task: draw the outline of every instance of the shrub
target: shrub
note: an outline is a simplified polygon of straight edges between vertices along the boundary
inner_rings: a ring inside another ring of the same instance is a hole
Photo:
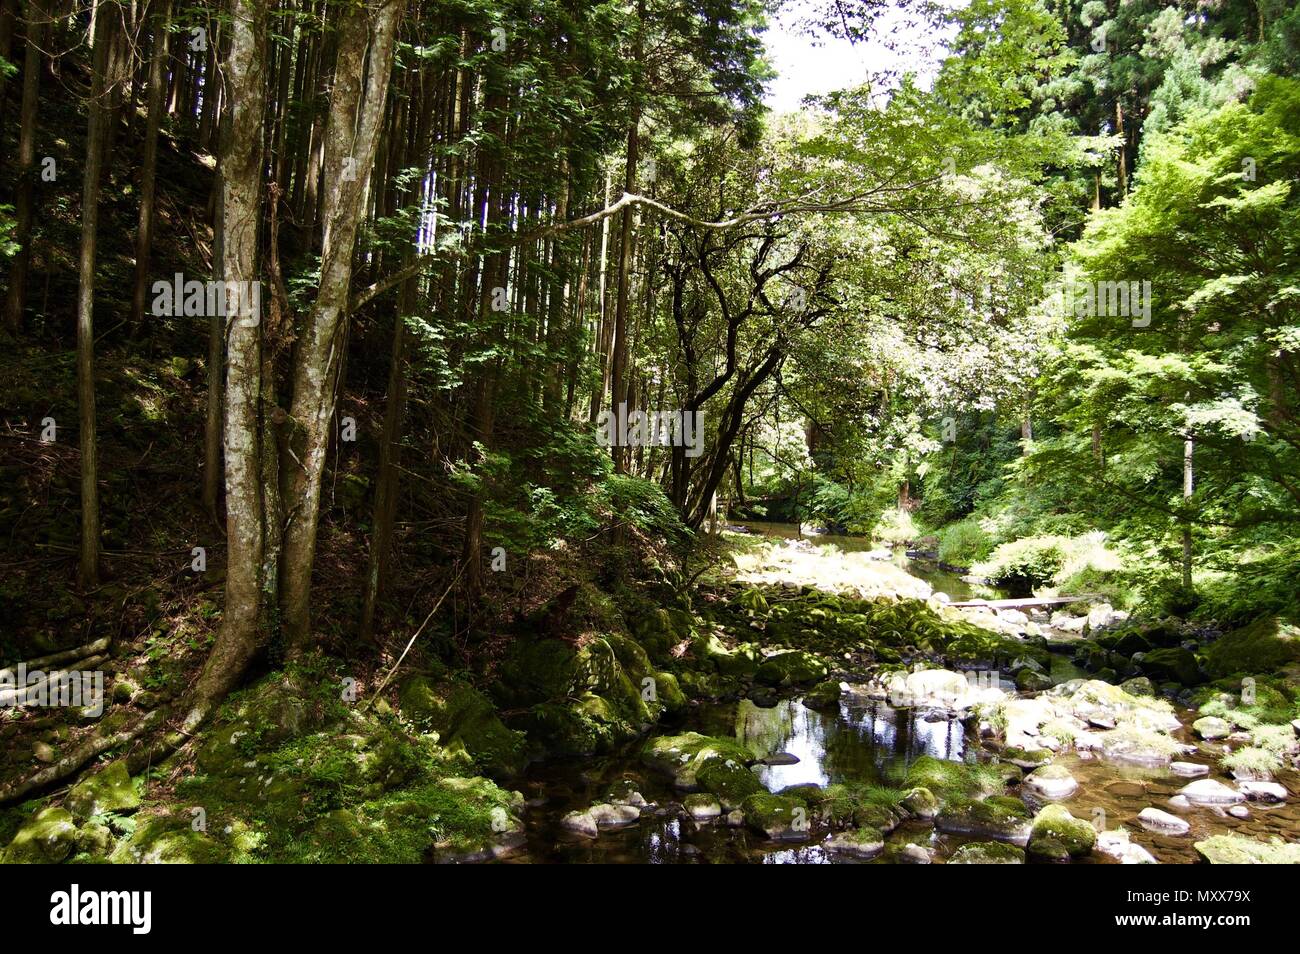
[[[993,542],[976,518],[968,518],[951,524],[939,531],[939,558],[942,562],[963,567],[969,567],[975,563],[988,557],[993,547]]]

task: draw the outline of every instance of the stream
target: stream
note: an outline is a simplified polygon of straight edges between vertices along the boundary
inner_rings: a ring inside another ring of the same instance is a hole
[[[528,802],[526,846],[510,861],[577,863],[863,863],[829,852],[816,843],[774,843],[743,827],[730,827],[724,818],[697,822],[680,808],[684,793],[675,791],[667,779],[638,762],[639,742],[624,753],[606,758],[551,761],[532,766],[519,785]],[[712,736],[735,738],[761,760],[781,753],[798,759],[790,764],[753,766],[762,784],[771,791],[806,783],[824,786],[844,781],[895,786],[908,765],[922,755],[957,761],[982,756],[980,743],[960,721],[846,693],[836,712],[806,708],[797,696],[763,708],[747,700],[698,706],[675,724],[656,727],[658,735],[693,730]],[[1064,803],[1076,817],[1102,821],[1106,828],[1126,827],[1132,839],[1162,863],[1189,863],[1199,860],[1192,843],[1215,834],[1235,833],[1264,840],[1276,836],[1292,842],[1300,828],[1300,800],[1276,805],[1250,803],[1248,817],[1236,818],[1217,808],[1201,807],[1178,813],[1191,824],[1191,833],[1177,836],[1147,831],[1135,818],[1147,806],[1169,809],[1168,801],[1188,783],[1165,766],[1154,768],[1107,760],[1093,753],[1066,751],[1053,759],[1079,781],[1079,790]],[[587,838],[564,831],[560,820],[569,812],[586,810],[619,784],[634,787],[650,804],[635,824]],[[886,843],[916,843],[928,849],[934,861],[942,862],[970,838],[941,833],[930,822],[906,822],[886,837]],[[976,591],[956,574],[898,554],[899,565],[956,599],[997,594]],[[1184,760],[1209,765],[1212,777],[1221,777],[1215,745],[1203,743]],[[1088,676],[1063,657],[1054,655],[1051,676],[1056,683]],[[871,548],[860,538],[818,536],[816,544],[833,543],[843,550]],[[1196,742],[1189,728],[1193,713],[1178,711],[1183,728],[1174,735],[1182,742]],[[794,537],[797,526],[753,525],[762,532]],[[1084,863],[1114,863],[1114,858],[1094,851]],[[1031,810],[1042,806],[1026,797]],[[882,863],[886,854],[867,863]]]

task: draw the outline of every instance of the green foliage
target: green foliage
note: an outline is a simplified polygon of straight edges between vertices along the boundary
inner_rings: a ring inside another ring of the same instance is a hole
[[[969,567],[989,557],[993,546],[992,541],[978,519],[971,517],[949,524],[938,532],[939,542],[938,556],[940,561],[956,566]]]

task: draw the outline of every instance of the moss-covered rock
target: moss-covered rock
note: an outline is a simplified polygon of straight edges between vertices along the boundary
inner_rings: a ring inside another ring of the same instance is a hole
[[[1020,800],[1006,796],[991,796],[983,800],[958,800],[948,803],[935,820],[936,826],[940,831],[972,837],[993,839],[1024,846],[1030,836],[1032,817],[1026,806]]]
[[[925,788],[941,802],[977,798],[1001,792],[1005,787],[997,767],[984,763],[969,763],[938,759],[930,756],[922,756],[911,765],[905,777],[906,786],[913,788]]]
[[[1195,849],[1202,860],[1211,864],[1300,864],[1300,844],[1284,843],[1279,840],[1268,843],[1233,835],[1218,835],[1194,844]]]
[[[676,787],[687,792],[699,788],[698,770],[712,759],[730,760],[741,766],[752,764],[755,756],[735,740],[711,737],[694,732],[688,732],[680,735],[658,737],[648,740],[642,750],[640,758],[644,764],[672,778]]]
[[[1063,806],[1054,804],[1044,807],[1034,819],[1027,850],[1029,855],[1043,860],[1058,861],[1085,856],[1093,850],[1096,842],[1096,832],[1092,825],[1085,821],[1076,818]]]
[[[1281,670],[1289,664],[1300,660],[1300,627],[1293,622],[1279,617],[1264,617],[1247,626],[1224,635],[1209,646],[1205,652],[1205,667],[1212,677],[1219,678],[1237,674],[1266,673]]]
[[[1025,850],[1013,845],[996,842],[972,842],[960,846],[947,861],[948,864],[1025,864]]]
[[[710,794],[704,793],[693,793],[686,796],[683,801],[683,807],[690,816],[698,821],[705,821],[717,818],[721,816],[723,809],[719,799]]]
[[[701,789],[717,797],[725,810],[730,811],[740,807],[746,798],[754,794],[763,792],[764,788],[753,771],[734,759],[715,756],[706,759],[700,764],[695,774],[697,783]]]
[[[1189,650],[1178,647],[1157,649],[1137,655],[1133,658],[1133,662],[1144,675],[1157,682],[1173,682],[1188,686],[1193,686],[1205,681],[1201,674],[1199,665],[1194,654]]]
[[[73,786],[64,806],[78,819],[85,819],[97,814],[112,812],[128,812],[137,809],[141,803],[141,799],[130,777],[124,760],[118,760],[97,772],[86,777]]]
[[[842,690],[838,681],[828,680],[818,684],[806,693],[802,700],[802,704],[812,709],[820,711],[838,711]]]
[[[859,827],[834,834],[822,845],[826,850],[836,854],[862,859],[877,857],[884,849],[884,839],[880,830],[870,827]]]
[[[39,810],[24,824],[20,827],[4,853],[4,863],[57,863],[67,858],[76,844],[77,830],[71,813],[62,807],[48,806]]]
[[[212,836],[193,827],[194,819],[189,815],[156,815],[140,819],[129,837],[118,843],[109,860],[117,864],[216,864],[231,861],[230,849]]]
[[[794,797],[764,793],[759,793],[747,797],[742,806],[746,824],[751,830],[761,833],[771,841],[805,841],[809,839],[811,826],[807,806]]]
[[[423,730],[437,732],[443,744],[460,741],[486,774],[496,778],[508,778],[519,772],[527,762],[527,744],[524,734],[508,729],[499,719],[491,702],[484,694],[458,679],[434,680],[420,674],[406,680],[399,693],[400,706],[404,716]]]
[[[825,679],[829,669],[821,659],[807,652],[796,650],[767,657],[759,667],[755,677],[757,681],[769,686],[786,687],[810,685]]]
[[[901,805],[914,817],[927,820],[932,819],[937,816],[942,807],[937,797],[927,788],[918,786],[908,791],[902,800]]]

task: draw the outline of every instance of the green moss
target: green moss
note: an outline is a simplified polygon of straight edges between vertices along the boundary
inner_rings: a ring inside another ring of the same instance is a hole
[[[1266,673],[1280,670],[1290,663],[1300,660],[1300,626],[1279,617],[1264,617],[1247,626],[1224,635],[1209,646],[1205,653],[1205,667],[1212,677],[1219,678],[1235,674]]]
[[[782,687],[810,685],[824,679],[828,671],[827,665],[817,657],[804,651],[791,651],[767,657],[758,669],[756,676],[757,681],[766,685]]]
[[[821,711],[838,711],[842,690],[838,681],[828,680],[817,685],[806,693],[802,700],[802,704],[810,708]]]
[[[960,846],[947,861],[948,864],[1023,864],[1025,860],[1025,851],[1017,846],[998,842],[972,842]]]
[[[1255,777],[1270,778],[1283,767],[1283,761],[1277,753],[1253,745],[1239,749],[1224,756],[1221,761],[1222,768],[1230,772],[1245,777]]]
[[[1257,841],[1234,835],[1218,835],[1194,844],[1195,849],[1202,859],[1212,864],[1300,864],[1300,844],[1289,844],[1276,840],[1270,843]]]
[[[527,762],[527,744],[523,734],[510,730],[500,721],[490,700],[468,684],[456,679],[432,680],[424,676],[414,676],[404,683],[398,696],[402,713],[421,729],[437,732],[443,744],[460,741],[484,772],[496,778],[508,778],[519,772]]]
[[[3,859],[5,863],[54,863],[64,860],[72,851],[76,840],[77,830],[72,816],[64,807],[48,806],[38,810],[28,821],[19,828],[5,851]]]
[[[698,786],[697,772],[709,759],[716,758],[733,761],[742,766],[751,764],[755,757],[742,745],[734,740],[711,737],[694,732],[689,732],[681,735],[658,737],[648,741],[641,751],[641,762],[672,777],[679,788],[692,789]]]
[[[118,760],[97,772],[84,778],[73,787],[67,799],[66,806],[76,818],[83,819],[100,813],[132,811],[140,806],[141,799],[131,779],[124,760]]]
[[[941,801],[977,797],[1002,791],[1004,786],[996,767],[986,763],[968,763],[937,759],[929,756],[922,756],[915,761],[907,771],[902,781],[906,788],[922,787],[927,789]]]
[[[1096,842],[1096,831],[1090,823],[1076,818],[1063,805],[1053,804],[1044,807],[1034,819],[1027,851],[1029,855],[1046,860],[1062,860],[1085,856],[1091,852]]]
[[[715,756],[706,759],[701,763],[695,773],[697,784],[705,791],[717,796],[727,811],[739,807],[748,796],[765,791],[754,773],[742,763],[732,759]]]
[[[232,849],[207,832],[194,830],[194,816],[187,815],[156,815],[141,819],[127,839],[119,842],[110,859],[113,863],[122,864],[138,863],[153,864],[219,864],[241,859],[234,858]]]
[[[802,841],[809,839],[811,825],[807,806],[801,801],[790,795],[775,795],[763,792],[749,796],[742,805],[746,826],[774,841]]]
[[[1031,826],[1031,815],[1024,803],[1015,798],[994,795],[982,800],[954,800],[949,802],[937,817],[936,826],[942,831],[1022,844],[1029,837]]]

